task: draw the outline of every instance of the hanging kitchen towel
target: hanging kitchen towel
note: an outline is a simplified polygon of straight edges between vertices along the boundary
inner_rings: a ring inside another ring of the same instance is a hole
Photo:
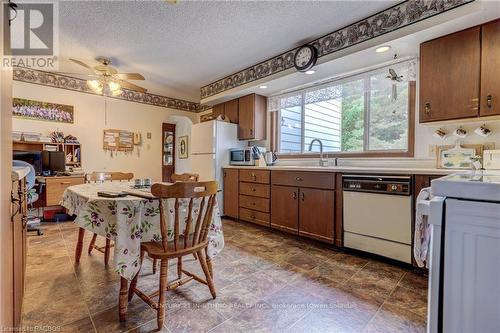
[[[428,267],[428,253],[430,238],[430,228],[428,222],[428,216],[423,214],[418,204],[417,204],[416,215],[414,238],[414,246],[413,250],[414,256],[416,262],[419,267]],[[431,188],[429,187],[421,190],[417,198],[417,203],[421,201],[424,200],[429,200],[431,197]]]

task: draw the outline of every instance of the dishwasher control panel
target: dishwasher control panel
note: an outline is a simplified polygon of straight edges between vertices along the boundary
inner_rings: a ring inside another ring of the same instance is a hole
[[[344,191],[352,191],[365,192],[382,193],[404,195],[410,195],[411,191],[411,178],[409,177],[398,176],[390,177],[380,176],[382,177],[374,176],[343,176],[343,187]]]

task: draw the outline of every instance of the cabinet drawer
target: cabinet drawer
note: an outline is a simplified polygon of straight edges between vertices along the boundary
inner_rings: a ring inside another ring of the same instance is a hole
[[[59,178],[60,177],[53,178],[45,178],[46,182],[46,205],[49,206],[58,205],[62,199],[63,194],[66,188],[73,185],[84,184],[84,177],[77,177]]]
[[[270,194],[270,186],[266,184],[258,184],[252,183],[240,182],[239,191],[240,194],[259,197],[268,198],[269,198]]]
[[[266,170],[240,169],[239,171],[239,175],[240,181],[257,183],[268,184],[269,184],[270,178],[270,171]]]
[[[239,206],[245,208],[251,209],[267,213],[269,213],[269,199],[243,195],[239,195]]]
[[[302,187],[307,187],[323,189],[335,189],[335,174],[333,173],[318,172],[288,171],[272,171],[272,184],[279,185]]]
[[[251,222],[257,224],[266,226],[270,226],[270,214],[261,212],[240,207],[239,212],[239,216],[241,220]]]

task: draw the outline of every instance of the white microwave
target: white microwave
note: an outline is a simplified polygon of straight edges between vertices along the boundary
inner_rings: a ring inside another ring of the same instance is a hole
[[[241,147],[243,148],[238,148],[230,149],[230,159],[229,164],[232,165],[236,165],[251,166],[255,165],[255,161],[254,156],[252,149],[252,147]]]

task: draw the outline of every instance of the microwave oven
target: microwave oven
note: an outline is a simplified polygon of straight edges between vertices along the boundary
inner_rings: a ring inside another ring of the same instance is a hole
[[[243,148],[238,148],[230,149],[230,157],[229,164],[232,165],[236,165],[251,166],[255,165],[255,161],[253,152],[252,147],[241,147]]]

